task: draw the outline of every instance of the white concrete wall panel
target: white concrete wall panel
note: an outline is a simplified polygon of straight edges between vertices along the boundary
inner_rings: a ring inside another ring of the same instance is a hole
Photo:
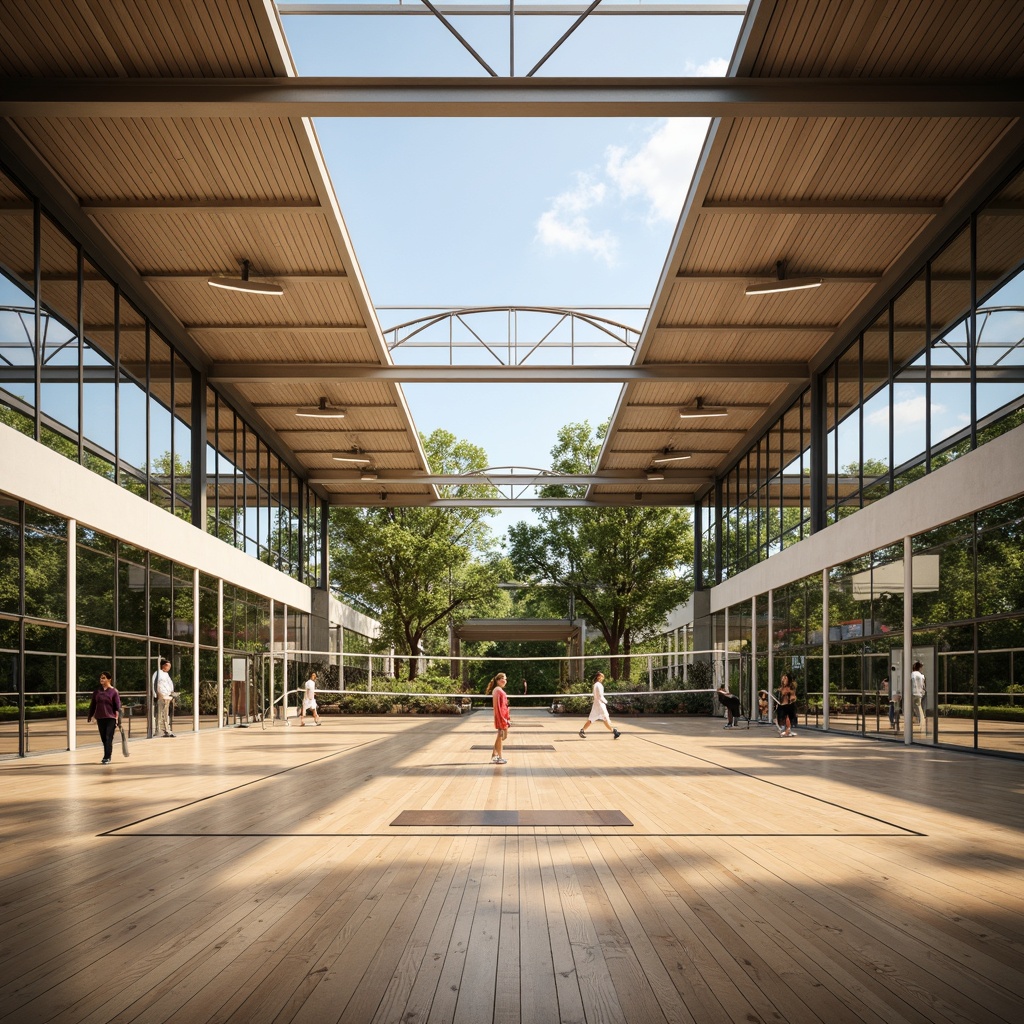
[[[10,427],[0,424],[0,491],[61,516],[72,518],[85,525],[167,558],[307,613],[311,611],[311,593],[309,587],[210,535],[200,531],[175,516],[52,451]]]

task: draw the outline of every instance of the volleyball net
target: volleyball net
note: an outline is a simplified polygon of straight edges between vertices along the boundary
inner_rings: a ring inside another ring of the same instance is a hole
[[[283,649],[254,656],[253,683],[258,695],[252,703],[262,721],[287,721],[289,717],[300,714],[307,681],[312,679],[319,714],[366,714],[462,714],[492,703],[486,685],[500,672],[506,676],[505,690],[512,708],[543,709],[555,714],[584,714],[590,711],[593,679],[603,672],[605,693],[611,714],[716,714],[722,710],[715,691],[732,677],[731,692],[736,693],[739,680],[736,655],[721,650],[645,652],[613,655],[608,652],[566,656],[502,656],[414,657],[414,678],[408,679],[408,655]],[[757,708],[746,693],[740,695],[745,714],[756,716]]]

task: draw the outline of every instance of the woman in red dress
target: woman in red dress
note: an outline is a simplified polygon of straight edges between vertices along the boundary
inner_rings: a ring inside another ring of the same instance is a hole
[[[508,763],[502,756],[502,744],[507,735],[507,731],[511,724],[508,699],[504,689],[506,682],[506,673],[499,673],[489,683],[486,692],[492,694],[495,727],[497,734],[492,753],[491,763],[502,765]]]

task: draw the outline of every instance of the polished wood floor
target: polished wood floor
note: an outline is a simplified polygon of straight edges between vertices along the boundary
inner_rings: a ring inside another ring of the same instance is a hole
[[[101,767],[97,747],[0,763],[0,965],[0,1020],[15,1022],[450,1022],[822,1022],[1015,1022],[1024,1020],[1024,763],[805,731],[783,740],[771,726],[723,732],[720,720],[629,718],[618,742],[597,725],[581,740],[578,719],[518,711],[503,766],[488,764],[492,720],[487,712],[449,718],[325,718],[323,727],[250,727],[131,742],[131,758]],[[620,811],[630,825],[391,824],[404,811]]]

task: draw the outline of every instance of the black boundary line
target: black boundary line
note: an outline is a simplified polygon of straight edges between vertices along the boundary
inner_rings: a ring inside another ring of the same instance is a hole
[[[904,829],[902,833],[866,832],[787,833],[783,832],[763,833],[740,832],[736,833],[685,832],[673,833],[664,832],[642,833],[631,831],[627,833],[568,832],[536,833],[534,837],[551,839],[568,838],[732,838],[736,839],[751,838],[896,838],[925,837],[924,833],[917,833]],[[113,832],[101,833],[100,837],[147,839],[192,838],[274,839],[281,838],[359,838],[382,837],[398,839],[410,839],[430,837],[450,837],[459,833],[451,832],[350,832],[340,833],[326,832],[304,833],[217,833],[205,832],[129,833],[114,836]],[[558,826],[546,825],[480,825],[476,826],[449,826],[450,829],[503,829],[519,831],[524,828],[582,829],[595,827],[579,825]],[[505,837],[515,833],[503,832],[475,832],[475,835]],[[604,827],[626,828],[631,826],[601,826]],[[403,826],[410,829],[427,826]]]
[[[805,793],[738,768],[730,767],[685,751],[680,750],[646,736],[633,733],[634,737],[648,743],[704,763],[758,782],[763,785],[775,788],[811,801],[820,803],[884,825],[913,837],[927,837],[927,833],[920,832],[839,803]],[[860,834],[850,833],[855,836]]]
[[[121,831],[191,807],[196,805],[263,782],[279,776],[335,757],[376,741],[376,739],[355,744],[311,760],[248,781],[175,806],[97,834],[97,837],[114,837]],[[225,835],[246,835],[243,833],[229,833],[225,834],[215,833],[181,833],[182,836],[208,834],[212,836]],[[175,832],[162,835],[176,835]]]

